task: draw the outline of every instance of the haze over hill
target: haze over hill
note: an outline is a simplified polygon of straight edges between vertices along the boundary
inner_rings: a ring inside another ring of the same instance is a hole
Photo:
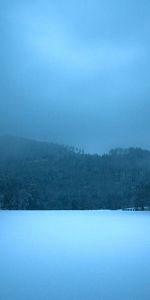
[[[149,56],[150,48],[149,30],[150,26],[150,2],[146,0],[141,1],[137,0],[118,1],[104,0],[83,1],[53,0],[22,1],[16,0],[2,0],[0,12],[0,31],[1,41],[0,70],[0,134],[8,134],[24,136],[28,138],[51,141],[58,143],[83,147],[87,153],[106,153],[110,148],[127,147],[138,147],[150,149],[150,142],[149,138],[150,126],[149,116],[150,112],[150,97],[149,80],[150,60]]]
[[[86,154],[81,150],[76,148],[24,139],[16,137],[3,137],[0,137],[0,206],[4,209],[114,209],[130,207],[134,207],[138,209],[143,209],[150,206],[150,151],[144,150],[137,148],[111,150],[109,154],[101,155],[103,156]]]

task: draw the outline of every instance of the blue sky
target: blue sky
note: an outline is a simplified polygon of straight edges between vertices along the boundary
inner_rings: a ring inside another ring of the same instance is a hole
[[[149,117],[150,107],[150,61],[149,57],[150,49],[150,5],[148,1],[112,1],[108,0],[104,1],[83,1],[79,0],[73,1],[61,0],[49,1],[1,1],[0,24],[1,47],[0,52],[0,134],[14,134],[42,140],[46,140],[84,147],[87,152],[103,152],[115,147],[121,147],[138,146],[150,149],[149,135],[150,125]]]

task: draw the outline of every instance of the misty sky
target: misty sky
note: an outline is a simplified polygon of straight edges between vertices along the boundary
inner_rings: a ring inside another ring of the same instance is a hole
[[[52,0],[21,1],[3,0],[0,4],[0,134],[11,134],[83,147],[87,152],[97,152],[101,153],[115,147],[121,147],[138,146],[150,149],[149,133],[150,129],[150,1],[128,0],[124,1],[114,0]]]

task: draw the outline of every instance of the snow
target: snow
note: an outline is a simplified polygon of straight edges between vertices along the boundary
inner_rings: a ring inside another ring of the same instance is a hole
[[[112,300],[150,300],[150,212],[108,211],[0,211],[0,300]]]

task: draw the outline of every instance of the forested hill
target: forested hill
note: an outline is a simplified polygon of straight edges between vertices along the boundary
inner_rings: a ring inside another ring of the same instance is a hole
[[[121,208],[134,207],[142,209],[150,206],[150,151],[143,150],[138,148],[122,149],[111,150],[109,154],[100,156],[96,155],[84,154],[83,151],[66,146],[29,140],[21,138],[4,136],[0,138],[0,207],[3,209],[116,209]]]

